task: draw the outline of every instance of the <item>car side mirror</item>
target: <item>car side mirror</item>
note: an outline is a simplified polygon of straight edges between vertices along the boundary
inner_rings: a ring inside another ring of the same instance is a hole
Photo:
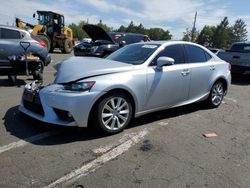
[[[37,17],[36,16],[35,12],[34,14],[33,12],[33,18]]]
[[[164,57],[159,57],[157,60],[157,68],[162,68],[160,67],[166,66],[173,65],[175,61],[174,59],[169,57],[166,57],[162,56]]]
[[[126,41],[120,41],[119,44],[120,47],[122,47],[126,45]]]

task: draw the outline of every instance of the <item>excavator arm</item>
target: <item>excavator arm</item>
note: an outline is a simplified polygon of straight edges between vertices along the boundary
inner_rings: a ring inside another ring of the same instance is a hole
[[[29,23],[25,22],[18,18],[16,18],[16,26],[19,28],[26,29],[31,28],[29,29],[33,29],[35,26]]]

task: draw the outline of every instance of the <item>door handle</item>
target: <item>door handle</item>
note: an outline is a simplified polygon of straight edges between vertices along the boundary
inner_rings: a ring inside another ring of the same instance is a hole
[[[240,56],[233,56],[233,59],[240,59]]]
[[[185,69],[180,73],[184,76],[186,76],[190,73],[189,69]]]
[[[212,71],[215,70],[215,66],[213,65],[211,66],[210,67],[211,72]]]

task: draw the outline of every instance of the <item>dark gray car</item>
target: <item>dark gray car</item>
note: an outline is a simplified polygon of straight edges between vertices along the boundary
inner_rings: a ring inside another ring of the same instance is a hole
[[[10,75],[8,76],[25,75],[30,74],[34,76],[34,80],[38,76],[42,74],[44,66],[46,66],[51,62],[51,58],[47,51],[46,46],[43,41],[34,36],[30,33],[28,31],[13,27],[5,26],[0,25],[0,75]],[[34,61],[29,61],[27,66],[26,59],[23,58],[25,54],[32,54]],[[26,53],[24,48],[28,48],[27,49]]]

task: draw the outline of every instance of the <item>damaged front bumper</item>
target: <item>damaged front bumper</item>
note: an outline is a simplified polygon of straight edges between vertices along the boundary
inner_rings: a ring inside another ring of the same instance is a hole
[[[26,85],[23,94],[21,103],[19,109],[21,112],[38,120],[48,123],[66,126],[72,126],[87,127],[88,123],[88,118],[92,107],[97,97],[98,93],[94,92],[66,92],[68,91],[63,92],[63,85],[56,84],[52,84],[45,87],[41,87],[41,83],[37,82],[33,82]]]

